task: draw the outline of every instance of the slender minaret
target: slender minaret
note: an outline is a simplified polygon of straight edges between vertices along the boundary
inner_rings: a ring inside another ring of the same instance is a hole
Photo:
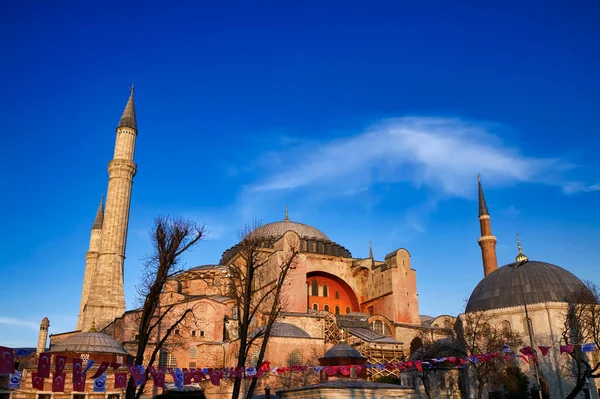
[[[116,130],[116,140],[113,159],[109,163],[108,167],[109,179],[99,245],[96,267],[88,286],[87,301],[83,306],[83,316],[78,326],[81,331],[88,331],[91,327],[93,319],[99,331],[116,318],[122,316],[125,310],[125,303],[123,283],[124,264],[133,177],[135,176],[137,167],[133,161],[137,132],[137,127],[134,102],[134,89],[132,85],[130,96]]]
[[[45,316],[41,321],[36,351],[36,355],[38,356],[42,353],[45,352],[46,348],[48,334],[48,330],[50,325],[49,319]]]
[[[101,200],[91,230],[90,243],[88,252],[86,254],[86,262],[80,307],[77,326],[77,330],[82,330],[83,314],[87,304],[93,277],[96,272],[98,258],[99,254],[104,215],[103,197]]]
[[[485,277],[486,276],[498,269],[495,245],[497,241],[496,237],[492,235],[490,216],[487,207],[481,183],[481,177],[478,173],[478,192],[479,212],[479,216],[481,236],[478,238],[478,242],[481,248],[484,272]]]

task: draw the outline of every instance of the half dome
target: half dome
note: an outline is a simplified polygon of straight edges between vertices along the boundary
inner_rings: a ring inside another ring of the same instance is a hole
[[[472,292],[466,307],[466,312],[483,311],[494,309],[522,306],[521,286],[528,305],[532,304],[550,302],[566,302],[571,295],[576,293],[583,289],[587,289],[584,283],[574,275],[565,269],[555,265],[538,261],[528,261],[517,269],[514,263],[503,266],[482,279]]]

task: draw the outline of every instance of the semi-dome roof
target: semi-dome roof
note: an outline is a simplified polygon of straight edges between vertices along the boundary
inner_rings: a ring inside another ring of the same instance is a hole
[[[292,221],[287,218],[282,221],[269,223],[261,226],[252,231],[249,235],[265,238],[276,238],[280,237],[288,231],[292,231],[298,234],[302,238],[310,239],[311,238],[319,240],[331,241],[323,232],[312,226]]]
[[[348,344],[344,342],[340,342],[328,350],[323,358],[327,359],[334,358],[363,358],[363,357],[358,350]]]
[[[294,325],[287,323],[275,322],[272,326],[270,336],[275,337],[310,338],[310,336],[307,332],[300,328]],[[253,331],[250,335],[254,336],[265,330],[265,325]]]
[[[566,302],[570,295],[587,288],[582,281],[568,271],[556,265],[538,261],[528,261],[519,267],[525,300],[529,304],[549,302]],[[477,285],[467,303],[466,312],[481,311],[518,306],[522,306],[521,284],[515,263],[501,267],[487,276]]]
[[[127,355],[127,353],[121,344],[106,334],[98,332],[85,332],[76,334],[65,339],[52,346],[49,352],[58,353],[68,352],[83,353],[107,353],[112,354]]]

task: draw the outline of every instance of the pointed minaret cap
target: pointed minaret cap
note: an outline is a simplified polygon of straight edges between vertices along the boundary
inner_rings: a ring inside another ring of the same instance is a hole
[[[104,212],[103,205],[103,195],[101,198],[100,204],[98,208],[96,216],[93,224],[92,229],[102,229],[103,225]]]
[[[518,264],[523,264],[527,262],[528,262],[528,257],[523,253],[522,248],[518,234],[516,236],[518,247],[518,254],[515,259],[515,262]]]
[[[369,244],[370,245],[369,252],[369,258],[373,259],[374,258],[373,253],[372,245],[372,241],[370,241]]]
[[[137,126],[135,110],[134,99],[134,87],[132,83],[131,89],[131,93],[123,113],[118,125],[117,128],[126,127],[134,129],[137,131]]]
[[[478,191],[479,211],[479,216],[489,215],[481,183],[481,174],[478,174],[477,179],[478,177]]]

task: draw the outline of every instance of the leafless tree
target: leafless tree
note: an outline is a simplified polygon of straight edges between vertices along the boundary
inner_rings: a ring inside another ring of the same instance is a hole
[[[421,361],[421,370],[413,370],[412,372],[414,377],[421,381],[427,398],[431,398],[433,381],[432,377],[435,376],[439,379],[441,374],[445,374],[448,368],[431,362],[431,359],[456,355],[456,342],[450,335],[449,337],[436,339],[432,330],[421,330],[418,341],[419,347],[414,348],[411,352],[409,359],[412,361]]]
[[[600,347],[600,288],[595,284],[588,280],[585,287],[573,294],[568,300],[568,310],[565,316],[562,332],[562,339],[565,345],[574,345],[574,349],[570,354],[573,364],[567,365],[568,371],[575,380],[575,385],[573,389],[566,398],[569,399],[576,398],[583,389],[587,380],[600,377],[600,362],[587,355],[582,349],[582,344],[588,343],[592,343],[595,349]]]
[[[181,323],[193,313],[191,308],[176,308],[176,302],[166,306],[160,306],[160,296],[169,278],[182,271],[180,264],[183,254],[202,239],[205,234],[203,226],[199,226],[189,220],[180,218],[171,219],[159,216],[155,221],[154,227],[150,232],[154,252],[145,259],[145,269],[138,288],[138,294],[143,304],[139,310],[138,342],[134,364],[152,366],[161,350]],[[130,377],[126,391],[126,399],[139,399],[145,388],[145,382],[136,388],[133,377]],[[148,378],[148,368],[146,368],[146,378]],[[147,358],[147,348],[150,354]],[[160,334],[156,333],[161,328]]]
[[[483,311],[468,312],[456,321],[456,348],[458,356],[468,356],[499,352],[505,344],[513,347],[518,346],[523,344],[523,340],[521,335],[509,329],[496,324],[496,322],[490,313]],[[477,382],[477,398],[482,399],[485,386],[491,381],[498,381],[498,376],[505,372],[507,366],[511,365],[508,361],[499,356],[488,359],[485,361],[478,361],[472,364],[473,373]]]
[[[260,366],[263,361],[273,325],[287,304],[287,297],[284,293],[287,276],[295,267],[299,244],[296,240],[289,240],[285,237],[284,249],[279,251],[264,247],[264,238],[251,233],[261,225],[257,221],[253,225],[247,226],[240,232],[241,241],[238,245],[237,252],[227,265],[227,278],[229,279],[230,295],[235,301],[234,305],[237,309],[238,339],[237,368],[246,366],[250,351],[257,350],[256,366]],[[241,379],[236,377],[233,388],[232,399],[238,399],[242,388]],[[251,397],[256,387],[257,379],[253,377],[244,397]],[[258,325],[262,326],[252,331]]]

